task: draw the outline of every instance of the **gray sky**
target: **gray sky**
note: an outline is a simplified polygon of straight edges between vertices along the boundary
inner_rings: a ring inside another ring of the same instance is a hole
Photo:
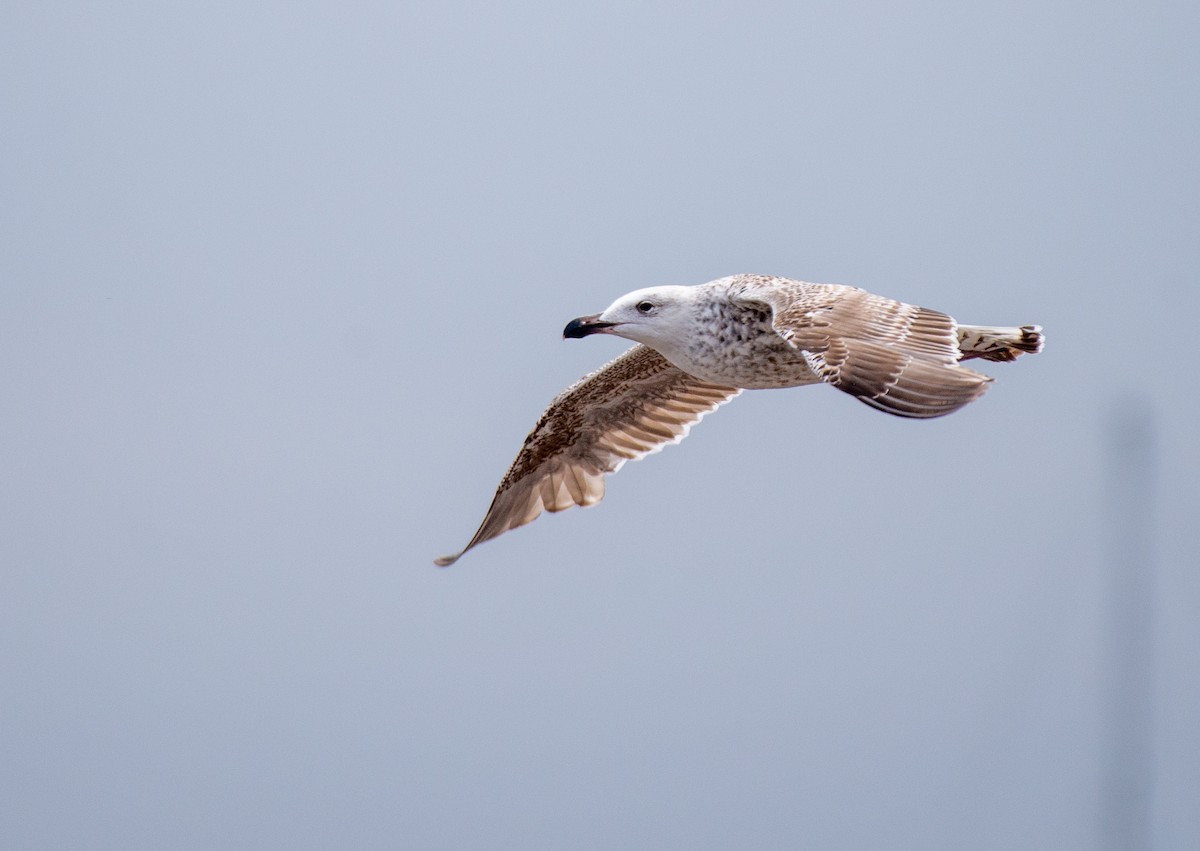
[[[1122,415],[1151,428],[1156,458],[1148,587],[1152,605],[1150,832],[1161,850],[1200,846],[1200,530],[1192,333],[1200,253],[1198,8],[1188,3],[1039,3],[998,4],[518,4],[9,4],[0,33],[0,605],[0,846],[18,848],[1094,848],[1102,841],[1104,776],[1113,747],[1111,531],[1122,491],[1106,458]],[[828,388],[748,393],[700,425],[685,443],[621,471],[601,507],[544,518],[437,571],[430,560],[465,543],[523,437],[552,395],[624,348],[618,339],[560,340],[563,323],[641,285],[700,282],[742,270],[856,285],[981,323],[1042,323],[1049,338],[1045,354],[989,370],[999,379],[984,399],[952,417],[924,423],[886,417]]]

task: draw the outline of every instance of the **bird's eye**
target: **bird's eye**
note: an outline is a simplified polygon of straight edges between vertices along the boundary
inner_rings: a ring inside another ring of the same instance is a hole
[[[636,309],[643,314],[647,314],[653,311],[655,306],[651,301],[641,301],[636,305]]]

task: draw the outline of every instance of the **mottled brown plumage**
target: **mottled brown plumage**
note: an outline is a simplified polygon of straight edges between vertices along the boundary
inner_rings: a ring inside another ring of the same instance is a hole
[[[544,413],[504,477],[478,531],[461,553],[436,559],[446,567],[472,547],[535,519],[542,512],[596,504],[604,495],[604,476],[625,463],[682,439],[694,422],[744,389],[792,387],[824,382],[892,415],[927,419],[951,413],[982,395],[992,379],[959,363],[972,358],[1002,362],[1042,350],[1041,328],[1030,325],[1017,327],[961,326],[945,314],[840,285],[812,284],[771,276],[737,275],[694,287],[657,287],[629,293],[600,314],[571,321],[563,336],[580,337],[595,333],[615,334],[641,343],[559,395]]]
[[[962,356],[957,323],[941,312],[900,302],[847,286],[811,284],[761,276],[743,276],[729,287],[732,297],[767,304],[772,310],[771,330],[805,355],[808,366],[817,378],[881,410],[905,417],[930,418],[952,412],[983,395],[992,378],[957,365]]]
[[[683,439],[692,424],[741,391],[736,388],[704,382],[677,369],[651,348],[639,344],[560,394],[544,412],[502,480],[480,528],[461,552],[435,560],[439,566],[449,566],[470,548],[535,519],[544,510],[551,512],[598,503],[604,495],[604,475],[617,471],[627,460],[634,460]]]

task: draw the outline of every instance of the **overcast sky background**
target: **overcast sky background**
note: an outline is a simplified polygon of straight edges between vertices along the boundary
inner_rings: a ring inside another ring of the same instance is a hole
[[[1114,532],[1143,515],[1122,509],[1122,493],[1151,492],[1143,592],[1150,595],[1149,833],[1157,849],[1200,848],[1200,410],[1193,343],[1200,262],[1200,8],[1195,3],[1038,1],[999,4],[541,3],[8,3],[0,27],[0,841],[5,848],[1094,848],[1103,843],[1116,716],[1110,626],[1126,617],[1113,573]],[[560,340],[562,325],[639,286],[702,282],[742,270],[857,285],[978,323],[1042,323],[1046,353],[988,369],[999,380],[981,402],[931,423],[892,419],[828,388],[747,393],[702,423],[684,443],[621,471],[600,507],[543,518],[438,571],[430,559],[465,544],[526,432],[556,392],[625,348],[619,339]],[[1151,471],[1134,487],[1111,458],[1123,427],[1147,432]]]

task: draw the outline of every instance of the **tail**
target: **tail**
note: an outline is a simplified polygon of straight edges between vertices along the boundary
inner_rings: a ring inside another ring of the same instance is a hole
[[[1044,341],[1041,326],[1027,325],[1016,327],[1002,327],[959,325],[957,329],[961,360],[980,358],[991,361],[1010,362],[1025,353],[1037,354],[1042,350]]]

